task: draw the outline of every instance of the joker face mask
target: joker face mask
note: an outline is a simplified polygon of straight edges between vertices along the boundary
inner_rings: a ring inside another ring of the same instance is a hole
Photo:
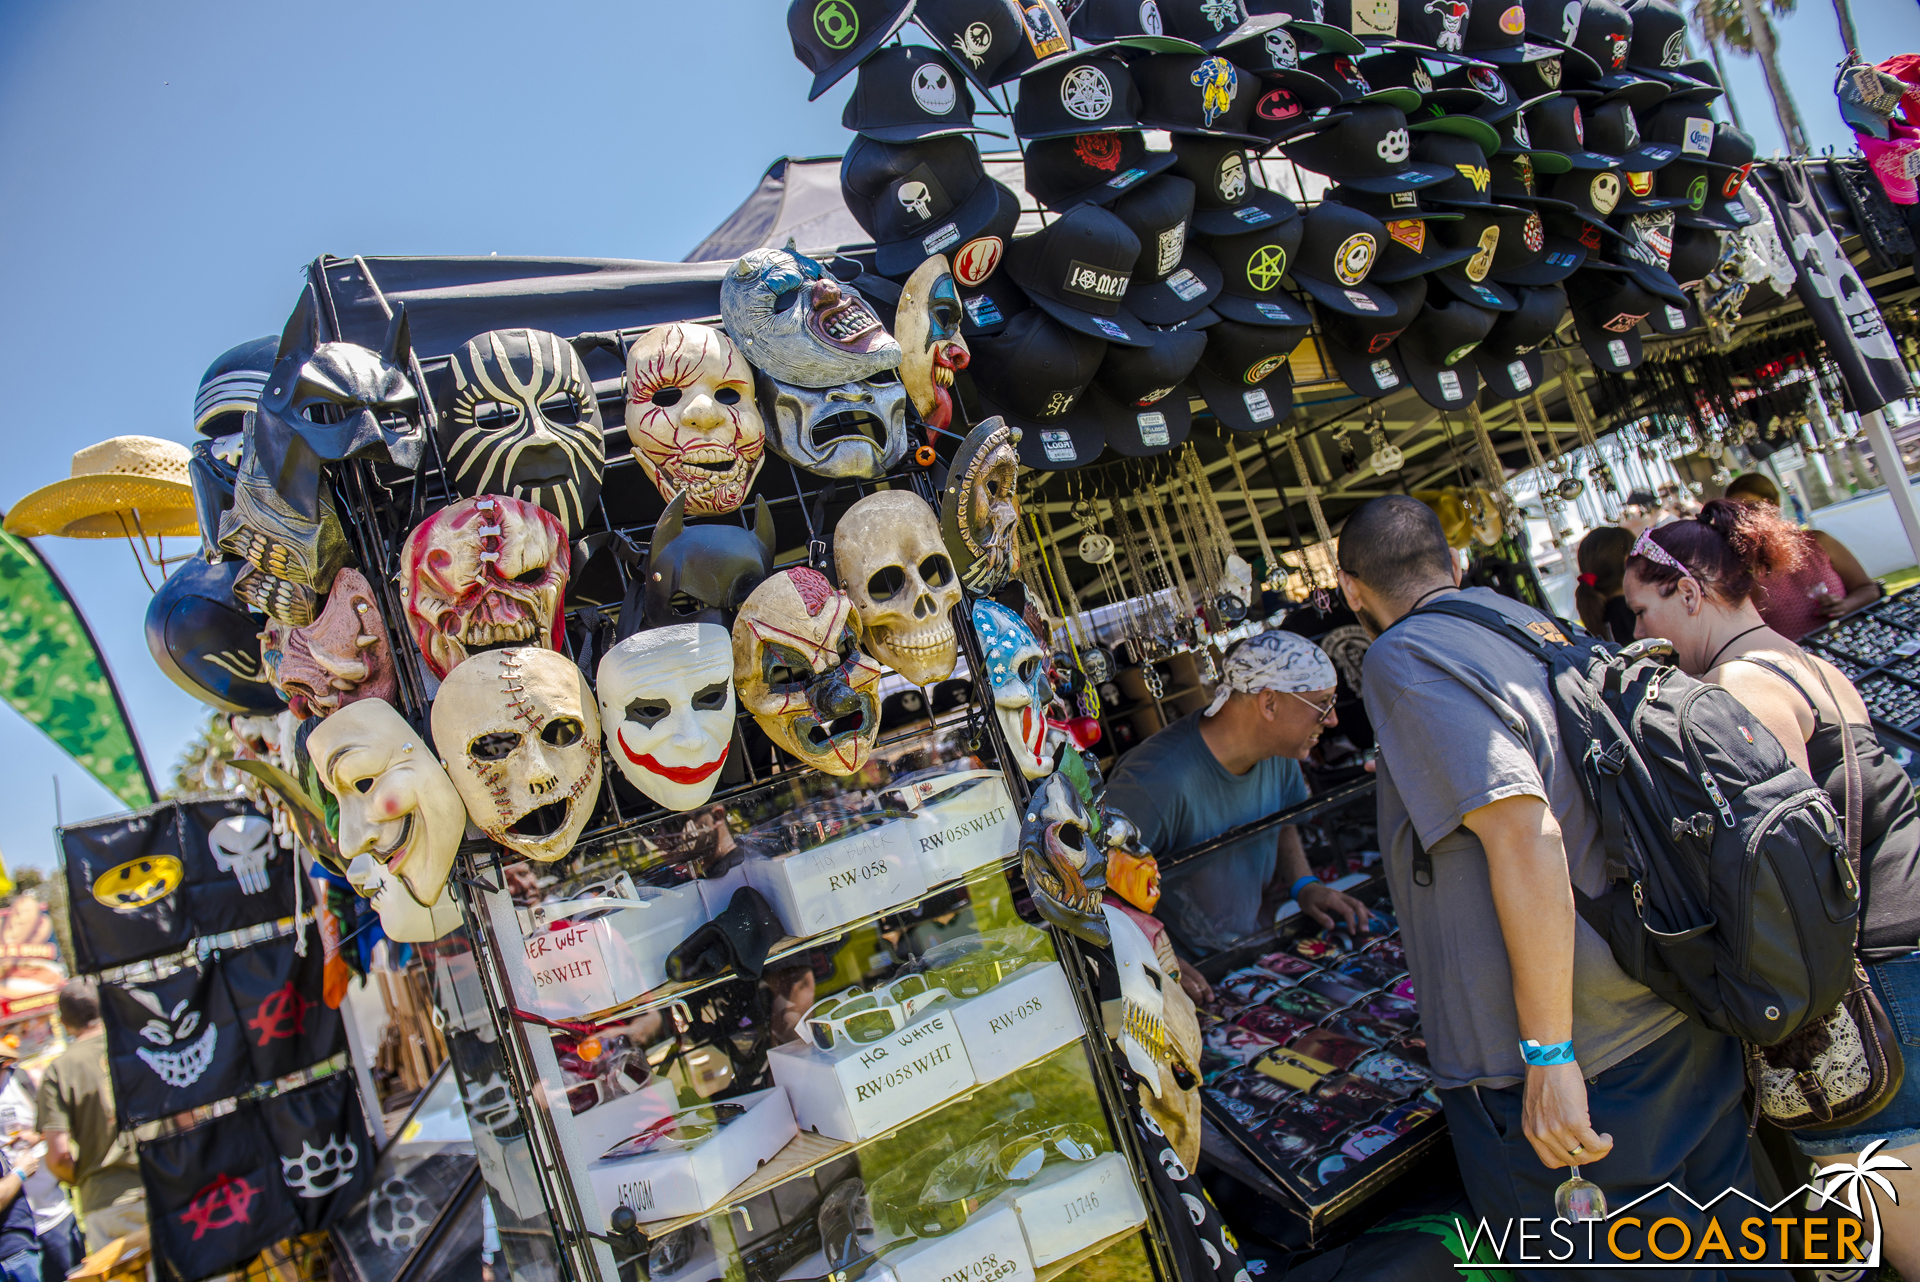
[[[559,517],[570,534],[579,534],[598,499],[605,461],[600,415],[592,381],[575,350],[557,335],[537,330],[513,329],[481,333],[452,354],[448,367],[454,384],[440,423],[440,439],[454,490],[466,496],[509,495],[532,503]]]
[[[297,718],[326,717],[343,706],[363,700],[394,700],[398,689],[390,641],[371,587],[358,569],[339,570],[319,617],[305,628],[291,628],[271,620],[260,635],[261,656],[269,677]]]
[[[442,684],[432,706],[430,723],[446,769],[475,823],[493,840],[530,859],[549,863],[566,855],[585,826],[597,799],[602,767],[598,709],[584,676],[572,661],[551,650],[518,647],[477,654],[461,663]]]
[[[954,373],[969,366],[970,352],[959,328],[964,315],[947,257],[934,255],[918,267],[903,288],[896,315],[897,337],[902,349],[901,379],[914,406],[924,422],[944,429],[952,425]]]
[[[703,325],[676,323],[655,328],[637,341],[628,354],[625,423],[635,457],[664,498],[685,495],[684,512],[692,516],[727,514],[740,508],[763,462],[766,445],[765,425],[755,398],[753,371],[725,333]]]
[[[559,644],[561,595],[569,573],[570,552],[563,526],[553,514],[520,499],[491,496],[462,500],[428,518],[410,534],[402,552],[399,590],[418,646],[434,674],[443,678],[474,650],[508,643],[555,647]]]
[[[774,743],[806,764],[832,775],[852,775],[866,763],[877,737],[879,726],[877,689],[882,667],[860,650],[849,596],[833,589],[824,576],[808,568],[790,568],[772,576],[755,589],[740,610],[732,631],[734,671],[739,698]]]
[[[995,713],[1016,765],[1027,779],[1039,779],[1051,773],[1055,767],[1046,745],[1048,730],[1046,714],[1054,695],[1045,670],[1045,653],[1029,627],[1014,613],[993,600],[981,599],[973,602],[973,622],[980,641],[995,704]]]
[[[877,658],[920,687],[951,677],[957,658],[957,643],[949,613],[963,592],[940,536],[937,517],[923,499],[902,489],[869,494],[852,505],[834,528],[834,552],[837,572],[855,606],[866,648]]]
[[[722,280],[720,306],[727,329],[754,365],[779,382],[805,388],[828,388],[862,381],[899,366],[902,350],[858,292],[836,281],[818,262],[792,251],[761,248],[745,253]]]
[[[324,787],[339,801],[339,856],[351,866],[362,859],[372,859],[400,887],[409,907],[424,912],[442,900],[447,876],[466,828],[467,813],[460,796],[424,739],[383,699],[364,699],[341,709],[320,723],[309,736],[307,750]]]
[[[727,630],[710,622],[663,627],[628,637],[611,648],[599,664],[596,681],[600,712],[612,761],[628,781],[649,798],[670,810],[687,811],[706,802],[717,784],[734,730],[733,656]]]

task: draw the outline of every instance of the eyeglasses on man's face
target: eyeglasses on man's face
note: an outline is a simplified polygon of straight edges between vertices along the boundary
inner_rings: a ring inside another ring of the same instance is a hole
[[[1315,703],[1295,692],[1287,692],[1294,698],[1305,704],[1315,712],[1315,720],[1317,724],[1326,724],[1333,715],[1337,701],[1337,693],[1326,701],[1324,705]]]

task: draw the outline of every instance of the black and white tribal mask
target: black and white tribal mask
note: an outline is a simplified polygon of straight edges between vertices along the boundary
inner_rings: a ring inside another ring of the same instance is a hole
[[[559,517],[571,536],[581,533],[588,513],[598,502],[604,464],[601,418],[590,375],[573,347],[556,335],[533,329],[494,330],[472,338],[450,357],[452,385],[438,431],[451,486],[462,496],[502,495],[532,502]]]

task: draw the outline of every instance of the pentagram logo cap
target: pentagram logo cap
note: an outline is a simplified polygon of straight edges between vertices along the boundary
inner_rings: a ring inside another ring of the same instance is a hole
[[[1069,58],[1049,61],[1023,74],[1014,114],[1014,132],[1023,139],[1032,140],[1079,134],[1141,128],[1139,91],[1126,63],[1112,55],[1084,51]]]
[[[1224,318],[1258,326],[1294,326],[1311,323],[1311,314],[1306,305],[1285,290],[1283,280],[1293,269],[1304,232],[1304,221],[1298,215],[1272,226],[1233,236],[1207,236],[1202,238],[1205,250],[1217,265],[1222,277],[1222,292],[1208,305]]]

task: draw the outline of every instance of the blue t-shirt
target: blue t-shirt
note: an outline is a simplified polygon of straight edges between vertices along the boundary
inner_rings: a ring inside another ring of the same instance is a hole
[[[1241,777],[1227,772],[1199,734],[1202,713],[1195,711],[1170,724],[1123,757],[1107,786],[1106,803],[1121,810],[1137,825],[1148,848],[1164,857],[1211,840],[1226,832],[1307,800],[1309,792],[1297,760],[1276,757],[1262,760]],[[1189,956],[1204,956],[1271,925],[1260,918],[1261,897],[1276,868],[1278,829],[1267,829],[1192,863],[1163,872],[1162,898],[1155,912]]]

